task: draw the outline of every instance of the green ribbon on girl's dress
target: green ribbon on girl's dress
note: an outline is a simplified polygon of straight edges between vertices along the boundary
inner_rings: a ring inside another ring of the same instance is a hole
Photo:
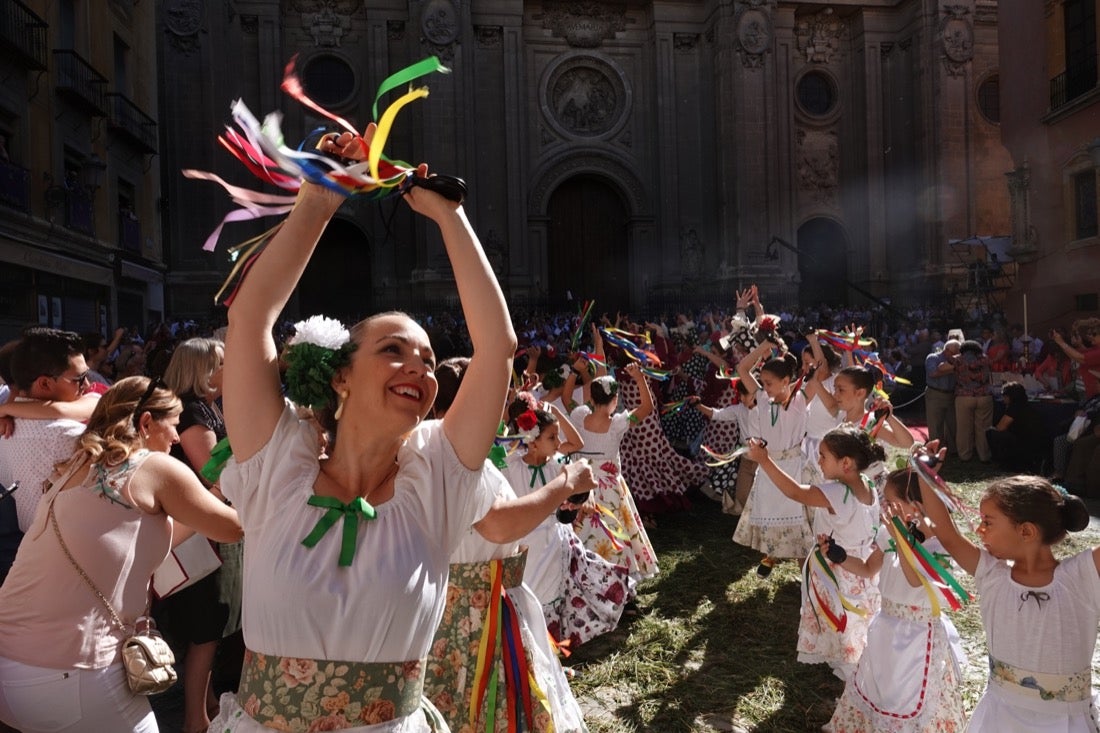
[[[531,478],[529,488],[535,488],[535,483],[537,477],[540,481],[540,486],[546,486],[546,479],[543,470],[544,464],[536,466],[529,466],[531,473]]]
[[[339,565],[345,567],[351,566],[355,555],[359,522],[360,517],[368,521],[376,518],[377,512],[364,498],[358,497],[350,502],[344,503],[333,497],[320,496],[314,495],[309,498],[307,504],[327,509],[326,513],[319,519],[311,532],[301,543],[308,548],[313,548],[334,524],[343,516],[343,525]]]

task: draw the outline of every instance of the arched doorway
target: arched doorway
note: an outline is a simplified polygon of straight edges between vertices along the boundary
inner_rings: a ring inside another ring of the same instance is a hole
[[[302,317],[322,314],[339,319],[349,325],[374,311],[371,281],[369,240],[356,225],[341,219],[335,219],[330,222],[322,236],[297,288],[299,311]]]
[[[848,239],[843,227],[834,220],[820,217],[806,221],[797,231],[798,265],[800,276],[799,301],[801,306],[806,307],[825,303],[831,306],[847,305],[847,281]]]
[[[604,179],[589,174],[566,179],[551,195],[547,209],[549,221],[547,243],[547,254],[550,302],[552,306],[572,309],[585,299],[596,299],[598,310],[613,313],[618,309],[629,309],[629,265],[627,227],[628,212],[618,191]]]

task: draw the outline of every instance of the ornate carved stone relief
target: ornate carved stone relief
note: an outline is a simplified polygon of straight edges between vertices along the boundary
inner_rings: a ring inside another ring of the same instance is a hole
[[[798,129],[797,134],[797,169],[799,190],[807,202],[836,207],[839,182],[839,158],[838,137],[835,130],[814,130]]]
[[[359,3],[354,0],[295,0],[293,7],[301,16],[302,27],[313,40],[315,47],[339,47],[342,39],[351,28],[351,17],[359,7]]]
[[[389,20],[387,23],[387,40],[391,42],[396,42],[403,41],[406,36],[406,25],[404,21],[400,20]]]
[[[551,31],[556,36],[565,39],[570,46],[578,48],[598,48],[604,40],[613,38],[617,32],[625,31],[627,22],[624,6],[614,6],[598,2],[548,2],[544,4],[544,12],[534,18],[542,21],[542,27]]]
[[[765,54],[772,50],[773,32],[771,13],[774,6],[774,0],[739,0],[736,15],[737,50],[741,58],[743,66],[747,68],[762,68]]]
[[[818,63],[827,64],[839,50],[844,27],[842,21],[836,17],[832,8],[827,8],[811,16],[801,19],[797,24],[795,32],[799,51],[804,55],[807,63]]]
[[[247,35],[256,35],[258,32],[258,15],[240,15],[240,24],[242,32]]]
[[[1038,233],[1031,221],[1029,193],[1030,179],[1030,169],[1026,162],[1005,174],[1010,196],[1010,208],[1012,239],[1011,253],[1017,260],[1038,252]]]
[[[446,61],[453,61],[455,48],[458,42],[459,34],[459,20],[457,11],[453,3],[449,0],[430,0],[425,4],[421,17],[421,42],[433,53]]]
[[[179,52],[188,56],[199,48],[199,35],[204,14],[204,5],[203,0],[167,0],[164,5],[164,18],[170,44]]]
[[[609,133],[622,122],[627,112],[629,96],[622,74],[606,60],[596,56],[578,55],[560,62],[548,75],[543,94],[543,108],[556,128],[569,137],[594,137]]]
[[[679,241],[681,260],[681,272],[683,277],[687,279],[698,279],[703,273],[703,249],[696,229],[692,226],[681,226],[679,233]]]
[[[502,41],[502,32],[503,30],[501,26],[475,26],[474,30],[479,48],[495,48],[500,46]]]
[[[674,33],[673,38],[673,45],[676,51],[687,52],[694,50],[697,46],[699,41],[699,34],[687,33]]]
[[[974,39],[969,8],[963,5],[944,5],[944,15],[940,23],[940,31],[943,44],[943,61],[948,74],[953,77],[957,77],[963,74],[966,64],[973,58],[974,46]]]

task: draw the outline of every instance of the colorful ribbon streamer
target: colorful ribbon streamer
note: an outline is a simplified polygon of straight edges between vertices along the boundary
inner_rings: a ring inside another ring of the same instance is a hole
[[[585,326],[590,318],[595,302],[594,300],[586,300],[581,306],[576,329],[572,337],[570,350],[576,352]]]
[[[736,447],[732,452],[724,454],[718,453],[707,446],[703,445],[699,448],[710,460],[705,461],[706,465],[712,467],[719,467],[731,463],[746,454],[749,450],[749,446],[744,445]]]
[[[665,416],[674,415],[689,405],[687,399],[664,404],[660,409],[660,415]]]
[[[846,628],[848,611],[862,617],[867,617],[867,612],[847,599],[841,591],[835,574],[819,548],[815,548],[807,558],[803,568],[803,593],[820,625],[820,616],[824,616],[833,630],[842,633]]]
[[[635,338],[643,340],[648,344],[650,342],[648,334],[642,335],[632,334],[621,329],[607,328],[600,328],[599,332],[604,340],[622,349],[629,358],[644,365],[658,367],[662,365],[660,360],[655,353],[641,348],[630,339]]]
[[[510,733],[533,730],[535,717],[531,700],[534,696],[545,709],[549,710],[548,698],[538,685],[524,650],[518,614],[503,584],[503,560],[496,559],[489,562],[490,582],[489,606],[486,610],[471,687],[468,721],[473,728],[484,703],[486,712],[485,731],[491,733],[496,730],[497,696],[503,693],[508,717],[506,730]],[[496,662],[499,657],[504,673],[502,681]]]
[[[915,540],[897,516],[891,518],[891,523],[900,542],[891,541],[891,546],[899,555],[915,572],[929,598],[932,614],[938,617],[941,613],[940,594],[945,599],[951,610],[957,611],[973,599],[944,565],[920,543]]]

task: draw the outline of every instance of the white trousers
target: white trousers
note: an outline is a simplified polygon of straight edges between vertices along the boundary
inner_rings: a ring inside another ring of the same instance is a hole
[[[147,698],[132,693],[129,689],[121,663],[102,669],[75,669],[59,670],[32,666],[0,657],[0,720],[24,733],[158,733],[159,729]]]

